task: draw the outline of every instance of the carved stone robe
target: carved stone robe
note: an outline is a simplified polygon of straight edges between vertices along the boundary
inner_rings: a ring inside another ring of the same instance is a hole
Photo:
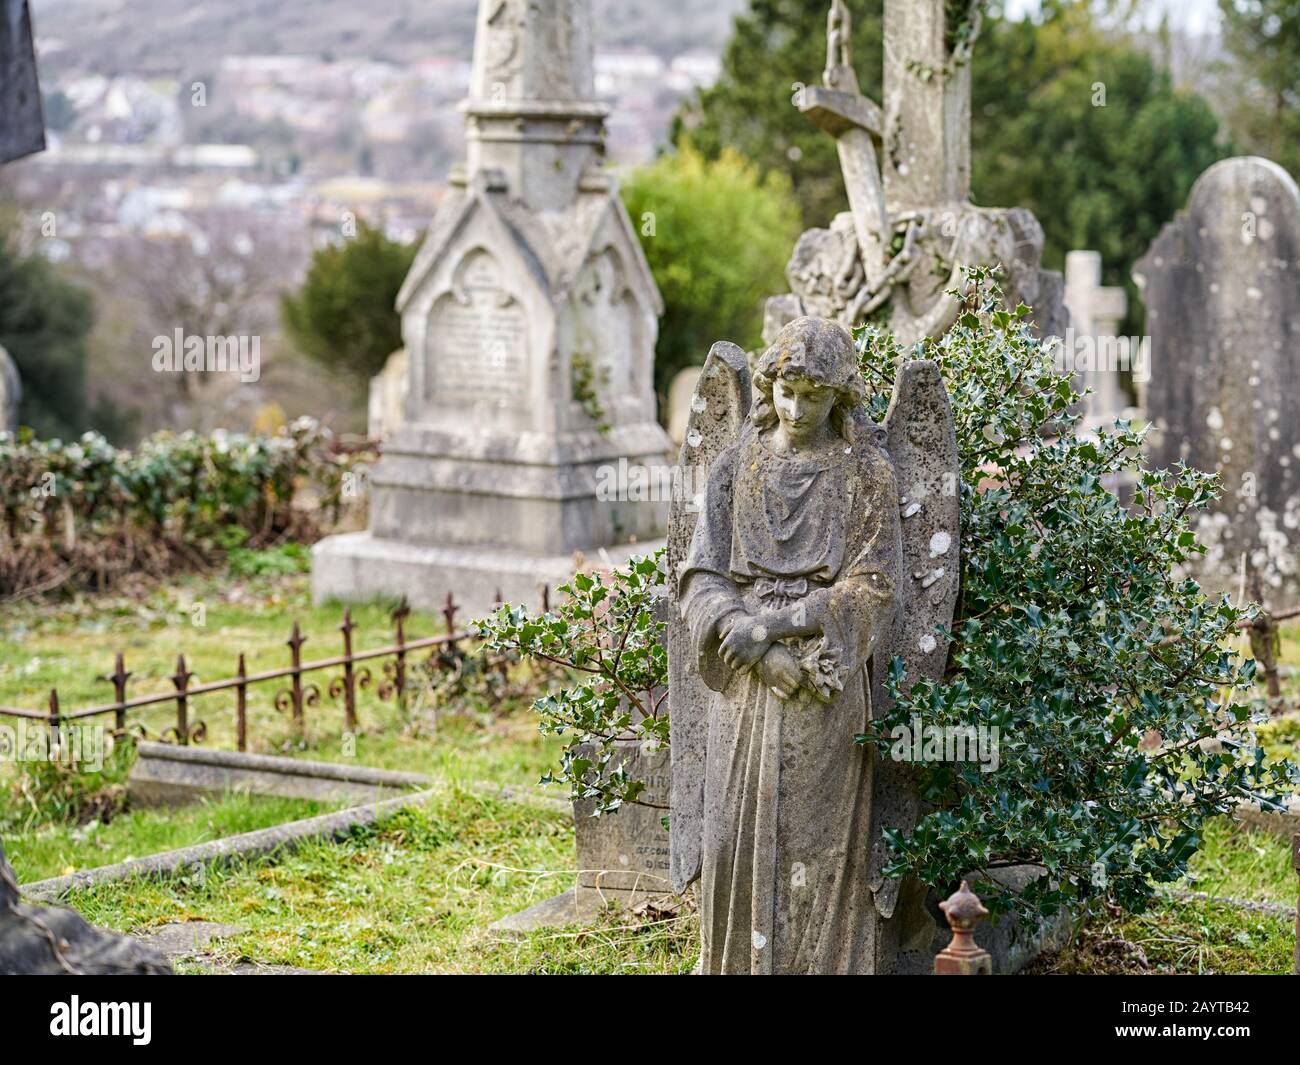
[[[892,465],[874,444],[837,439],[820,452],[779,456],[752,426],[719,457],[709,475],[704,504],[680,578],[679,596],[704,681],[715,691],[709,713],[700,898],[704,973],[853,973],[874,971],[880,924],[868,885],[871,749],[852,743],[871,715],[866,667],[876,641],[892,620],[902,558],[897,493]],[[733,674],[718,657],[720,623],[737,611],[802,603],[820,635],[788,639],[808,683],[820,687],[826,702],[803,688],[786,702],[763,682],[757,668]]]

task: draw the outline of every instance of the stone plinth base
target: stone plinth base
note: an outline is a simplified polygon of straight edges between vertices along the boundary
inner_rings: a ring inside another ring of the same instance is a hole
[[[136,744],[137,754],[127,782],[133,805],[178,805],[231,792],[337,802],[361,803],[373,802],[399,795],[405,790],[429,788],[436,783],[433,779],[419,774],[359,766],[140,741]]]
[[[568,890],[561,894],[544,900],[519,912],[503,917],[489,926],[489,932],[511,938],[520,938],[538,930],[575,925],[590,926],[596,922],[601,912],[608,908],[630,909],[652,899],[660,898],[678,902],[666,882],[662,882],[662,891],[597,890],[580,886]]]
[[[546,556],[500,549],[420,545],[379,538],[366,531],[328,537],[313,547],[312,579],[313,599],[316,603],[336,599],[350,603],[405,596],[414,609],[439,611],[451,591],[462,623],[490,613],[499,600],[539,610],[543,585],[553,591],[572,577],[579,563],[574,555]],[[651,554],[663,544],[662,540],[593,549],[585,554],[588,561],[621,566],[633,556]]]

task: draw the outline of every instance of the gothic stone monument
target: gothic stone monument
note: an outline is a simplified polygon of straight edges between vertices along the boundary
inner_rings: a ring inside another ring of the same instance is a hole
[[[970,50],[979,31],[979,8],[936,0],[886,0],[884,11],[884,107],[861,95],[849,52],[850,16],[845,0],[833,0],[828,18],[827,62],[822,85],[802,88],[794,103],[820,128],[835,138],[851,210],[836,217],[829,228],[805,231],[797,243],[786,271],[791,292],[767,301],[763,339],[769,344],[786,323],[802,315],[829,317],[850,328],[871,318],[887,326],[903,344],[941,335],[956,321],[959,304],[945,291],[962,287],[965,266],[1001,266],[1007,303],[1028,303],[1041,336],[1062,334],[1066,323],[1060,274],[1039,269],[1044,233],[1034,216],[1025,209],[978,208],[969,203],[970,155]],[[960,34],[948,19],[971,19]]]
[[[652,366],[661,301],[634,231],[602,162],[605,108],[593,100],[590,0],[480,0],[470,96],[465,102],[468,162],[450,176],[451,188],[398,295],[409,375],[403,423],[389,439],[371,478],[369,531],[326,539],[314,551],[313,584],[316,599],[407,594],[416,605],[433,606],[451,590],[472,613],[489,610],[498,590],[507,601],[535,603],[539,586],[572,576],[574,552],[600,553],[617,563],[663,533],[663,505],[600,497],[612,466],[665,463],[670,444],[656,419]]]
[[[1147,307],[1152,359],[1145,408],[1154,425],[1149,458],[1158,469],[1179,461],[1220,474],[1223,496],[1200,521],[1198,535],[1208,551],[1197,570],[1209,586],[1234,592],[1239,585],[1243,556],[1252,581],[1259,578],[1264,592],[1288,603],[1300,588],[1300,371],[1300,190],[1283,168],[1263,158],[1226,159],[1209,168],[1194,184],[1186,209],[1167,225],[1133,270]]]

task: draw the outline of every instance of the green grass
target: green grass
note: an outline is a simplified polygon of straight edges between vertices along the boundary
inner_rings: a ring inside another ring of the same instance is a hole
[[[1033,973],[1091,974],[1232,973],[1240,974],[1291,973],[1295,940],[1294,912],[1283,915],[1263,914],[1209,900],[1180,900],[1163,894],[1145,915],[1095,914],[1064,949],[1035,963]],[[1290,844],[1273,835],[1221,818],[1208,824],[1200,849],[1191,862],[1191,876],[1177,887],[1214,896],[1294,907],[1300,890],[1300,879],[1291,867]]]
[[[1267,832],[1242,825],[1227,818],[1218,818],[1207,825],[1201,848],[1191,861],[1192,876],[1180,886],[1184,889],[1255,902],[1270,902],[1293,905],[1300,890],[1300,879],[1292,867],[1290,843]]]
[[[1288,974],[1292,971],[1295,934],[1293,917],[1258,914],[1227,905],[1206,902],[1164,903],[1141,916],[1094,917],[1067,948],[1039,959],[1027,972],[1031,974],[1151,975],[1170,974]]]
[[[249,931],[215,947],[218,959],[230,962],[246,959],[323,971],[356,973],[672,973],[688,971],[695,959],[698,930],[693,916],[651,922],[624,914],[612,914],[595,927],[537,933],[521,943],[496,937],[485,930],[492,921],[566,889],[573,884],[573,827],[567,815],[494,800],[447,786],[421,808],[407,810],[336,843],[310,843],[291,854],[211,871],[199,879],[109,885],[73,895],[69,900],[89,921],[126,932],[167,922],[202,919],[236,923]]]
[[[486,932],[491,921],[572,886],[573,825],[565,815],[492,800],[447,786],[425,807],[405,811],[338,844],[312,843],[290,855],[244,863],[194,879],[107,886],[72,896],[73,905],[91,920],[126,932],[176,920],[218,920],[246,926],[249,932],[221,944],[215,952],[222,962],[245,960],[338,972],[430,973],[679,973],[689,971],[697,952],[698,925],[691,914],[655,921],[613,912],[594,927],[555,929],[512,942]],[[1035,973],[1289,973],[1295,934],[1292,919],[1204,901],[1187,902],[1161,898],[1146,915],[1096,915],[1066,948],[1036,963]],[[1193,864],[1196,875],[1183,888],[1289,905],[1295,902],[1298,884],[1282,840],[1223,821],[1212,826]]]
[[[286,644],[295,619],[307,639],[302,650],[304,661],[340,655],[342,605],[312,606],[306,575],[273,576],[236,580],[223,576],[184,576],[164,584],[150,586],[140,595],[86,597],[50,604],[7,605],[0,623],[0,704],[44,711],[51,688],[58,688],[63,711],[110,703],[113,698],[113,686],[101,677],[113,671],[114,652],[122,651],[130,678],[130,696],[170,692],[179,654],[183,653],[194,684],[234,677],[240,652],[245,654],[248,673],[288,667],[291,655]],[[252,743],[268,749],[286,742],[290,724],[272,703],[280,683],[268,682],[250,689],[249,732]],[[192,702],[189,718],[207,722],[211,746],[234,747],[234,692],[199,697]],[[354,649],[359,652],[392,642],[391,603],[353,606]],[[343,715],[322,684],[320,706],[305,711],[309,736],[341,732]],[[375,695],[380,676],[370,690],[358,693],[362,727],[386,724],[395,711]],[[406,625],[408,640],[443,632],[442,619],[413,612]],[[137,710],[130,716],[156,732],[174,723],[174,707]],[[333,674],[317,674],[308,679],[320,682]]]
[[[232,794],[175,809],[142,809],[119,815],[106,824],[95,820],[81,826],[58,824],[4,836],[4,848],[21,884],[167,851],[324,813],[348,804]]]
[[[434,800],[336,843],[311,843],[295,852],[170,881],[108,885],[70,900],[91,920],[126,931],[187,918],[226,921],[250,930],[216,948],[221,958],[341,972],[674,973],[688,971],[696,956],[697,922],[689,915],[659,921],[612,913],[593,928],[539,932],[523,941],[501,940],[485,932],[491,921],[570,887],[573,880],[573,828],[566,815],[485,798],[458,786],[477,779],[531,786],[555,757],[556,744],[539,736],[532,715],[518,706],[432,707],[406,718],[371,691],[360,696],[361,734],[344,736],[341,710],[323,692],[319,707],[307,709],[307,736],[299,742],[273,704],[274,685],[259,687],[250,701],[250,747],[256,750],[422,772],[443,782]],[[179,650],[202,681],[231,675],[238,651],[247,652],[249,672],[287,664],[286,638],[295,617],[308,637],[305,659],[336,654],[341,606],[312,607],[302,575],[257,574],[250,577],[189,577],[135,596],[86,598],[55,606],[19,605],[0,618],[0,704],[41,707],[50,685],[58,685],[66,709],[109,700],[111,688],[93,677],[112,668],[112,651],[122,649],[134,674],[131,692],[167,691]],[[1147,915],[1095,917],[1066,949],[1039,964],[1038,972],[1289,972],[1294,932],[1286,919],[1207,902],[1178,902],[1162,897]],[[28,881],[206,840],[320,812],[316,804],[232,796],[175,812],[136,811],[86,826],[46,825],[5,838],[21,881]],[[1224,820],[1209,825],[1183,890],[1293,905],[1298,883],[1285,842]],[[233,749],[233,701],[217,695],[196,701],[190,717],[208,722],[208,747]],[[388,643],[392,632],[384,605],[353,609],[358,649]],[[1300,717],[1276,720],[1261,733],[1271,754],[1294,755],[1300,748]],[[441,618],[414,614],[406,626],[412,638],[440,631]],[[1300,663],[1300,623],[1284,629],[1283,660]],[[154,732],[171,722],[167,711],[145,717]],[[1300,696],[1294,677],[1286,679],[1289,696]]]
[[[114,651],[124,652],[132,696],[171,691],[177,655],[183,651],[195,684],[234,676],[239,652],[245,653],[248,673],[288,666],[290,654],[285,642],[296,619],[307,641],[301,654],[308,661],[341,653],[342,604],[311,605],[308,577],[276,575],[234,580],[227,576],[189,576],[127,596],[81,597],[65,603],[9,605],[0,619],[0,705],[43,709],[51,687],[58,687],[63,711],[103,704],[112,700],[112,686],[98,677],[112,672]],[[249,750],[412,771],[453,779],[534,785],[554,758],[559,745],[540,736],[525,703],[497,703],[475,707],[431,703],[403,713],[393,702],[379,699],[380,667],[375,664],[370,689],[358,691],[359,734],[345,735],[343,707],[327,693],[337,669],[307,676],[319,687],[319,705],[305,709],[305,735],[296,736],[286,715],[273,707],[280,682],[268,682],[249,689]],[[233,691],[192,698],[188,718],[207,724],[204,747],[235,749]],[[387,646],[393,638],[389,603],[353,606],[355,650]],[[144,723],[153,736],[175,722],[173,706],[133,711],[128,721]],[[405,623],[408,640],[443,632],[442,617],[414,612]],[[14,766],[0,764],[0,786]]]

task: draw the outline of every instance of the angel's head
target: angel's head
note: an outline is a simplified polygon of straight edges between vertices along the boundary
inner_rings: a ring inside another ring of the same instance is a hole
[[[792,443],[799,444],[816,439],[825,425],[847,440],[853,413],[861,408],[866,392],[852,340],[844,328],[834,321],[813,317],[801,317],[788,323],[758,361],[753,374],[753,425],[764,431],[780,425]]]

